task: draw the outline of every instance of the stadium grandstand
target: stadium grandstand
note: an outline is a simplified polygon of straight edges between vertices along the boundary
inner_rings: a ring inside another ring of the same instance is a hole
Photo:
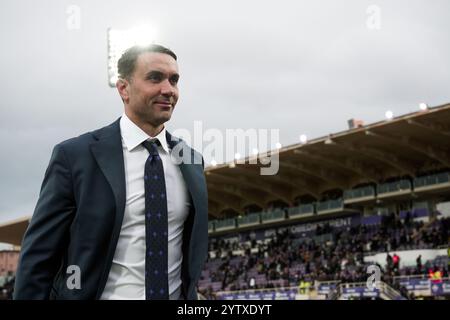
[[[349,130],[276,150],[279,154],[279,172],[272,176],[259,175],[260,167],[248,158],[242,163],[229,163],[206,168],[208,186],[210,219],[209,226],[210,243],[209,260],[203,272],[199,290],[209,299],[448,299],[450,294],[448,271],[449,256],[450,174],[450,104],[431,108],[425,107],[416,112],[365,126],[361,121],[349,121]],[[381,272],[376,287],[370,286],[368,268],[372,264]]]
[[[275,175],[260,175],[261,164],[250,163],[251,156],[239,162],[233,162],[207,167],[205,171],[209,195],[209,256],[201,277],[198,290],[205,299],[279,299],[302,300],[339,299],[450,299],[449,260],[450,185],[450,104],[440,106],[423,108],[416,112],[367,125],[357,121],[350,121],[350,129],[345,131],[271,151],[279,153],[279,172]],[[18,245],[30,217],[0,226],[0,241]]]

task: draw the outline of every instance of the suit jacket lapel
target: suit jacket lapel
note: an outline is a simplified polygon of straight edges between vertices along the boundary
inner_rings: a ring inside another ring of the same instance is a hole
[[[91,144],[91,150],[101,170],[112,188],[115,198],[117,213],[123,216],[125,205],[125,174],[123,152],[120,132],[119,119],[111,125],[100,130],[96,136],[98,140]]]
[[[101,129],[93,134],[97,140],[90,145],[91,151],[113,192],[116,206],[114,227],[108,249],[108,254],[106,263],[97,294],[97,298],[99,298],[104,289],[112,262],[120,232],[124,215],[126,197],[125,180],[125,175],[124,162],[120,129],[120,119],[109,126]]]
[[[185,182],[192,199],[195,208],[196,206],[197,198],[196,187],[195,189],[196,181],[192,165],[189,163],[180,162],[179,167]],[[166,136],[167,142],[172,150],[173,150],[178,143],[185,143],[173,136],[166,130]],[[179,155],[183,158],[183,154],[184,148],[182,148]],[[193,161],[192,157],[188,158]],[[185,150],[190,150],[189,148]]]

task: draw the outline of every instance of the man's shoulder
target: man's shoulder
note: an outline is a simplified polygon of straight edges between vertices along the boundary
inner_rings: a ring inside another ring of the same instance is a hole
[[[79,146],[87,145],[94,141],[93,134],[92,136],[93,131],[89,131],[80,135],[79,136],[70,138],[59,143],[56,145],[65,148],[71,148]]]
[[[90,146],[93,142],[97,141],[101,138],[110,136],[117,133],[120,137],[119,119],[113,123],[98,129],[84,133],[76,137],[71,138],[63,141],[57,144],[56,146],[64,149],[65,150],[77,150],[85,148]]]

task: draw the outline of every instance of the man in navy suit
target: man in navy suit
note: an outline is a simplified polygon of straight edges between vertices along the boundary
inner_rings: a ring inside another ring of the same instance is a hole
[[[124,104],[124,115],[110,125],[55,145],[44,179],[36,208],[24,237],[16,278],[14,299],[152,299],[153,287],[158,282],[164,282],[155,299],[197,299],[196,286],[207,255],[207,192],[202,156],[179,139],[167,132],[164,123],[169,121],[178,99],[178,74],[177,56],[170,50],[157,44],[144,47],[133,46],[125,52],[118,63],[119,77],[116,86]],[[166,226],[163,232],[149,230],[157,225],[151,218]],[[158,187],[157,205],[152,205],[154,187]],[[162,243],[163,247],[153,252],[153,245]],[[165,269],[151,269],[154,262]],[[161,171],[153,171],[157,162]],[[159,276],[150,278],[149,274],[153,272]],[[158,259],[158,254],[165,259]]]

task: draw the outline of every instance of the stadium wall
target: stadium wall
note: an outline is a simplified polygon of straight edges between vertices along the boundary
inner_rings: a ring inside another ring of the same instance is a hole
[[[447,249],[423,249],[421,250],[396,251],[390,252],[391,256],[395,253],[400,257],[400,268],[405,267],[412,267],[416,266],[416,260],[420,254],[421,255],[421,259],[424,264],[428,260],[432,260],[439,256],[447,256]],[[377,263],[384,267],[385,267],[386,263],[387,253],[380,253],[378,254],[364,257],[365,262],[369,262]]]

